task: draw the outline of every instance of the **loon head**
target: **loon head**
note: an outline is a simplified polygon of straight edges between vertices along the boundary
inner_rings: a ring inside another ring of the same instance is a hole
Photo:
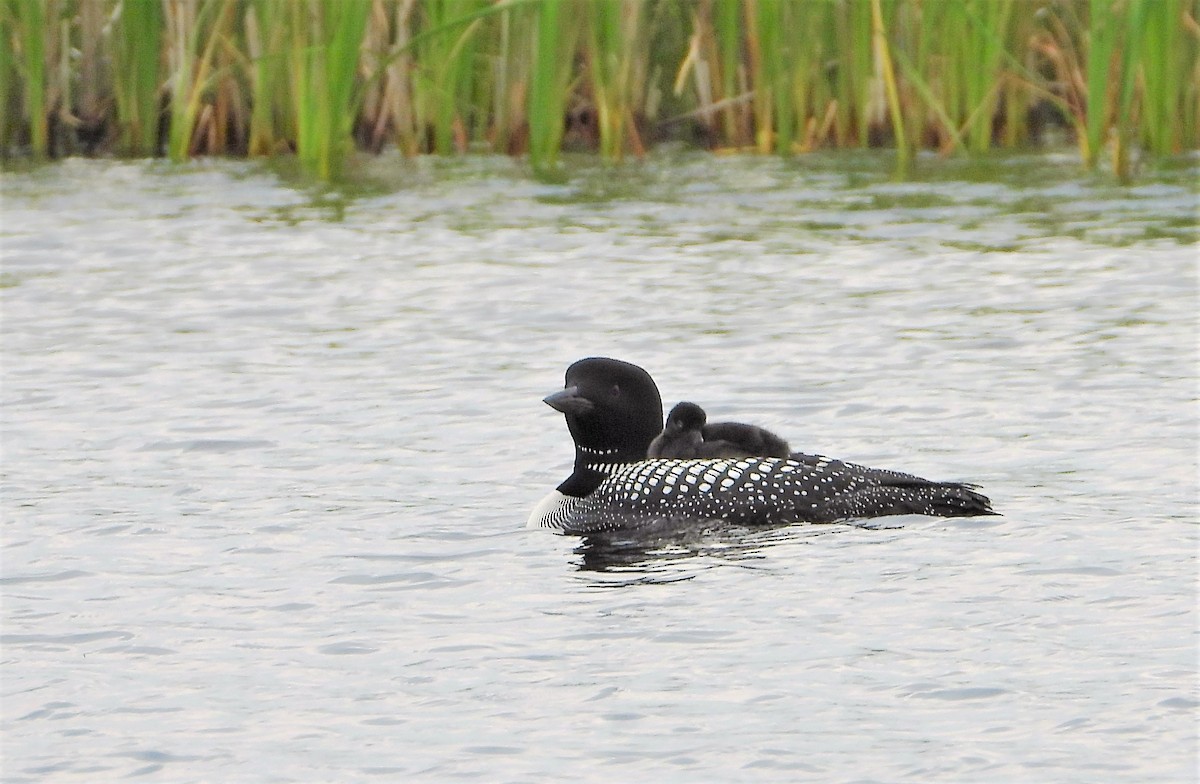
[[[580,360],[571,365],[566,372],[565,388],[545,398],[544,402],[564,414],[576,447],[576,471],[590,464],[634,462],[645,458],[649,444],[662,429],[662,405],[659,391],[651,376],[639,366],[613,359],[593,357]]]

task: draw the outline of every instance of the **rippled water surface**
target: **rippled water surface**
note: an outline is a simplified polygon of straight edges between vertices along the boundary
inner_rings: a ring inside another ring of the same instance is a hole
[[[3,779],[7,782],[173,781],[512,781],[1177,782],[1197,776],[1197,197],[1195,160],[1121,188],[1052,156],[970,165],[928,161],[910,182],[891,182],[879,160],[844,156],[781,161],[687,157],[644,166],[578,169],[563,185],[536,184],[510,160],[370,161],[369,183],[353,193],[312,191],[257,164],[70,161],[3,176],[3,463]],[[955,520],[903,517],[863,524],[710,532],[633,545],[593,542],[522,529],[530,507],[569,472],[571,445],[561,417],[541,403],[573,359],[600,353],[649,368],[668,403],[692,398],[713,415],[771,426],[802,450],[983,485],[1004,517]]]

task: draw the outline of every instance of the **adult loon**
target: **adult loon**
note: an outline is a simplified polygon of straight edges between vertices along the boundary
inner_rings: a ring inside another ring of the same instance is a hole
[[[656,384],[646,371],[633,364],[609,358],[584,358],[567,369],[565,388],[544,398],[546,403],[564,414],[576,447],[574,472],[534,508],[526,527],[550,528],[577,535],[699,522],[725,521],[746,526],[806,522],[821,522],[902,514],[968,516],[993,514],[989,499],[966,484],[930,481],[913,475],[861,466],[817,455],[793,454],[790,458],[766,457],[682,459],[646,459],[648,447],[661,430],[662,404]]]
[[[648,458],[736,458],[757,456],[788,458],[791,454],[790,446],[784,439],[760,427],[734,422],[707,423],[707,414],[698,404],[685,401],[674,406],[668,415],[663,431],[650,444],[647,454]]]

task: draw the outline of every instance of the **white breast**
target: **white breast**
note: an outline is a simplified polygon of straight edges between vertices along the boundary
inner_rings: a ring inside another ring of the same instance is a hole
[[[562,528],[561,524],[554,521],[563,519],[559,515],[556,519],[556,513],[568,504],[568,497],[557,490],[553,490],[539,502],[532,512],[526,524],[526,528]]]

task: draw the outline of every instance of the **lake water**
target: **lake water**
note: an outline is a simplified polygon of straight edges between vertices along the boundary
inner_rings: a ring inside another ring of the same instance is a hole
[[[3,175],[3,675],[3,781],[456,781],[1187,782],[1197,777],[1198,160],[1183,161],[1123,188],[1053,155],[968,163],[923,159],[909,182],[892,182],[883,158],[849,155],[781,160],[663,155],[655,163],[612,170],[580,162],[564,184],[538,184],[511,160],[372,160],[354,192],[315,191],[258,163],[69,161]],[[572,448],[562,417],[541,403],[575,358],[609,354],[647,367],[670,403],[691,398],[716,417],[752,421],[780,432],[798,449],[982,486],[1004,517],[951,520],[905,517],[854,524],[720,532],[617,547],[522,528],[532,506],[570,471]]]

